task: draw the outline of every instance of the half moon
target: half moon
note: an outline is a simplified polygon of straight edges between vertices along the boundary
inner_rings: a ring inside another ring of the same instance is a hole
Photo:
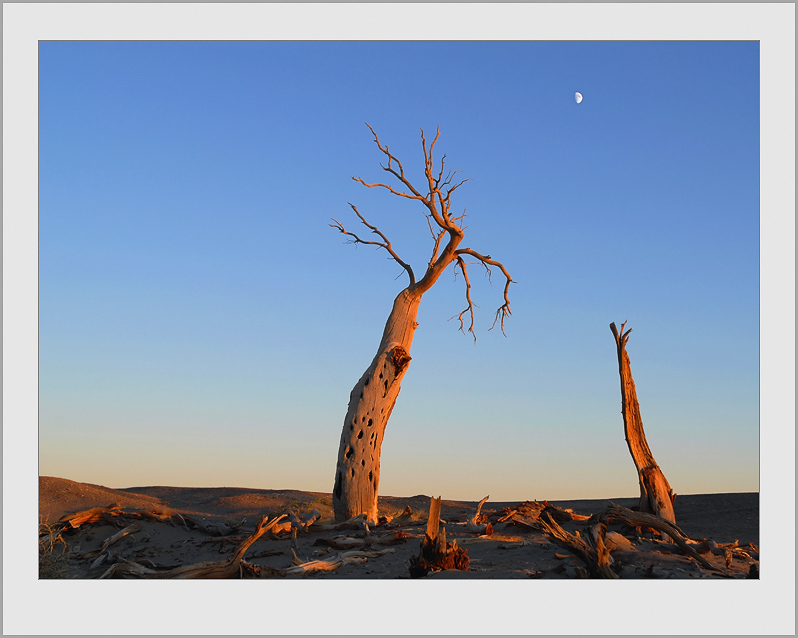
[[[581,102],[583,99],[583,97],[581,93],[580,92],[576,92],[575,95],[575,100],[577,104],[581,103]]]

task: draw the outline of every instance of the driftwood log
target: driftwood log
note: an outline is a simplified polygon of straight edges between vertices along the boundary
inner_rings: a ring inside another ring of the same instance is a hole
[[[441,497],[432,497],[425,536],[421,544],[421,551],[419,556],[411,557],[409,570],[411,578],[417,578],[425,576],[431,571],[436,571],[453,569],[458,570],[467,570],[469,563],[468,553],[466,549],[458,547],[456,540],[451,543],[447,543],[445,527],[440,527],[440,515]]]
[[[627,444],[637,470],[640,490],[639,511],[652,513],[675,524],[675,515],[673,507],[675,496],[668,482],[653,456],[646,439],[634,382],[631,371],[630,359],[626,351],[626,346],[631,330],[624,331],[625,321],[621,326],[620,334],[614,322],[609,325],[616,342],[620,379],[622,403],[622,411]]]

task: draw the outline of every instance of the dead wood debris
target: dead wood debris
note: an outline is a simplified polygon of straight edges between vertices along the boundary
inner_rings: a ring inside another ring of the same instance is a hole
[[[543,502],[533,501],[526,501],[512,508],[504,508],[504,514],[498,518],[498,522],[506,523],[525,530],[542,531],[542,527],[538,522],[541,513],[545,511],[557,522],[574,521],[580,523],[587,520],[591,517],[574,513],[572,509],[564,509],[553,505],[544,500]]]
[[[274,535],[287,532],[294,534],[299,531],[307,532],[310,526],[321,517],[321,511],[314,509],[300,518],[296,513],[290,510],[285,515],[289,518],[271,530]]]
[[[127,525],[126,519],[150,519],[174,524],[179,523],[185,527],[194,527],[213,536],[223,536],[237,532],[244,523],[246,519],[232,526],[208,522],[204,519],[181,514],[162,509],[136,510],[138,509],[122,510],[120,502],[106,507],[96,507],[66,515],[53,525],[53,529],[60,531],[77,529],[85,524],[104,523],[120,527]]]
[[[123,538],[133,533],[141,530],[141,525],[138,523],[133,523],[114,534],[105,540],[98,549],[84,554],[85,558],[92,558],[105,553],[111,545],[119,541]]]
[[[334,549],[349,550],[369,547],[373,545],[395,545],[406,541],[408,537],[408,533],[401,530],[378,534],[370,534],[364,538],[359,538],[348,536],[337,536],[330,538],[317,538],[312,545],[316,546],[325,546]]]
[[[613,561],[609,551],[616,548],[631,549],[631,544],[623,541],[621,536],[614,532],[608,533],[607,526],[612,523],[618,523],[632,527],[650,528],[661,533],[667,538],[672,539],[676,548],[694,560],[704,568],[724,576],[731,576],[727,571],[713,565],[700,554],[709,552],[725,556],[727,569],[730,565],[734,556],[751,559],[750,554],[738,547],[736,543],[722,546],[712,541],[696,541],[691,539],[675,524],[658,516],[643,512],[637,512],[612,504],[607,509],[589,518],[584,536],[577,531],[574,535],[564,529],[547,509],[538,518],[539,526],[560,545],[578,557],[585,563],[588,575],[598,578],[618,578],[612,567]],[[646,573],[654,578],[654,572]]]
[[[412,508],[408,505],[403,511],[379,517],[378,522],[379,526],[393,527],[409,523],[413,513]]]
[[[544,531],[552,537],[558,544],[567,549],[578,557],[586,564],[589,575],[597,578],[616,579],[620,577],[611,569],[611,559],[609,550],[604,541],[604,536],[606,532],[606,523],[598,522],[586,535],[586,539],[581,536],[577,530],[575,535],[562,528],[549,512],[545,511],[538,519],[538,523]]]
[[[242,563],[244,554],[254,542],[286,516],[282,515],[269,521],[266,516],[262,517],[254,533],[242,542],[230,558],[219,561],[208,561],[191,565],[186,565],[163,571],[157,571],[138,563],[124,559],[116,563],[103,573],[99,578],[132,578],[171,579],[230,578],[242,575]]]
[[[394,548],[387,548],[382,550],[354,550],[343,552],[332,558],[325,560],[316,560],[302,561],[295,553],[291,567],[284,569],[269,568],[268,575],[275,576],[307,575],[318,571],[331,571],[347,565],[362,564],[369,559],[396,552]]]

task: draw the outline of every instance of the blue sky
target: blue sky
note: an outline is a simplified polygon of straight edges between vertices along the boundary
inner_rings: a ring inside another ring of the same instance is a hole
[[[39,473],[117,487],[158,484],[331,490],[338,441],[350,390],[373,357],[392,299],[407,282],[399,267],[371,248],[350,246],[328,225],[332,216],[356,230],[351,201],[418,270],[427,262],[432,241],[419,207],[351,180],[382,181],[381,156],[364,123],[368,121],[413,177],[421,174],[420,126],[430,135],[440,126],[439,152],[470,181],[456,192],[454,207],[468,210],[465,244],[504,262],[514,279],[506,338],[490,327],[502,288],[473,270],[477,345],[448,319],[464,308],[464,288],[449,272],[423,298],[410,366],[383,442],[381,494],[442,494],[444,498],[551,499],[634,496],[638,485],[623,435],[617,362],[609,323],[627,320],[633,331],[628,347],[649,445],[676,493],[755,491],[759,485],[759,44],[747,42],[41,42],[39,52]]]

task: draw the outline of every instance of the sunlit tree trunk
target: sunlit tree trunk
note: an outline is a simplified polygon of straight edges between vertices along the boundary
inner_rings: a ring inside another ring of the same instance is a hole
[[[352,390],[340,442],[333,497],[335,517],[339,522],[365,512],[369,521],[375,522],[378,516],[377,505],[380,470],[380,452],[386,426],[398,396],[402,381],[411,359],[409,354],[417,325],[416,320],[421,295],[404,290],[395,299],[379,348],[371,364]]]
[[[646,440],[629,359],[626,349],[626,345],[631,329],[624,333],[625,321],[619,333],[614,323],[609,324],[616,341],[620,377],[623,417],[626,441],[637,470],[640,490],[639,510],[643,512],[653,513],[668,521],[675,523],[675,516],[673,506],[675,496],[667,480],[655,460]]]

